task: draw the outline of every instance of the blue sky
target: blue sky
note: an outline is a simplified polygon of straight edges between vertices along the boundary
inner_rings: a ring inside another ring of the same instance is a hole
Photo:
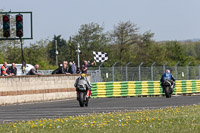
[[[130,21],[136,24],[140,28],[139,33],[143,33],[150,30],[155,33],[154,40],[158,41],[167,40],[184,40],[189,39],[200,38],[200,0],[0,0],[0,9],[3,9],[5,11],[32,11],[33,13],[34,38],[31,42],[39,41],[41,39],[48,39],[52,40],[54,34],[59,35],[61,34],[63,38],[68,40],[70,35],[75,35],[82,24],[87,24],[93,22],[104,25],[105,31],[113,30],[113,26],[118,24],[121,21]]]

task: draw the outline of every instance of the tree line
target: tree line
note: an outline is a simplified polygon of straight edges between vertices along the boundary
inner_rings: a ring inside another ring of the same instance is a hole
[[[157,66],[162,65],[167,61],[169,66],[174,66],[178,61],[180,66],[186,66],[188,62],[192,61],[191,65],[195,66],[200,64],[200,41],[195,42],[189,41],[167,41],[157,42],[153,40],[154,35],[151,31],[147,31],[143,33],[139,33],[139,27],[135,24],[130,21],[125,22],[120,22],[113,26],[113,30],[109,31],[105,31],[104,26],[102,26],[97,23],[93,23],[85,24],[81,25],[76,34],[67,39],[63,39],[61,35],[56,35],[50,40],[41,40],[24,48],[24,54],[25,60],[27,64],[39,64],[41,69],[45,70],[57,68],[56,63],[56,55],[55,40],[57,40],[58,57],[58,61],[59,65],[64,60],[77,62],[77,54],[76,52],[78,43],[81,51],[80,56],[81,65],[84,59],[85,60],[93,61],[93,51],[99,51],[108,53],[108,60],[102,66],[108,67],[112,66],[116,61],[118,66],[125,66],[128,62],[132,63],[128,66],[138,66],[142,62],[144,63],[143,66],[150,66],[155,61]],[[5,61],[9,63],[14,62],[20,64],[21,62],[21,50],[19,41],[0,41],[0,65]],[[98,66],[99,64],[95,65]]]

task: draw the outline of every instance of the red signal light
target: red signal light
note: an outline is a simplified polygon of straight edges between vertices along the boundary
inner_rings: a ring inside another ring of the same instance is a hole
[[[21,20],[22,22],[22,16],[21,15],[17,15],[16,17],[16,21],[20,22]]]
[[[4,22],[8,22],[9,20],[8,16],[6,14],[4,17],[3,15],[3,20]]]

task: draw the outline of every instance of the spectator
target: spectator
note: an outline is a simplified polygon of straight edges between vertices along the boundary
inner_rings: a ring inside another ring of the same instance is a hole
[[[39,65],[37,64],[33,67],[35,68],[33,68],[26,74],[29,75],[41,75],[41,73],[38,73],[38,71]]]
[[[17,68],[15,67],[15,63],[12,63],[12,66],[8,67],[7,72],[8,75],[13,76],[15,75],[16,77],[17,73]]]
[[[84,61],[84,64],[82,66],[82,73],[88,74],[87,73],[88,67],[91,67],[89,66],[94,65],[95,61],[90,64],[86,61]]]
[[[68,68],[68,62],[67,61],[63,61],[62,66],[61,66],[52,72],[52,74],[70,74]]]
[[[1,68],[1,76],[8,76],[7,71],[7,62],[4,62],[3,66]]]
[[[70,68],[69,66],[69,71],[68,72],[72,74],[76,74],[77,68],[74,61],[72,62],[74,63],[70,62],[69,64]]]

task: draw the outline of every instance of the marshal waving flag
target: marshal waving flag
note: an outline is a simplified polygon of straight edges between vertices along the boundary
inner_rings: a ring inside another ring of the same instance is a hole
[[[108,60],[108,54],[104,52],[97,52],[93,51],[94,59],[96,62],[106,62],[104,61]]]

